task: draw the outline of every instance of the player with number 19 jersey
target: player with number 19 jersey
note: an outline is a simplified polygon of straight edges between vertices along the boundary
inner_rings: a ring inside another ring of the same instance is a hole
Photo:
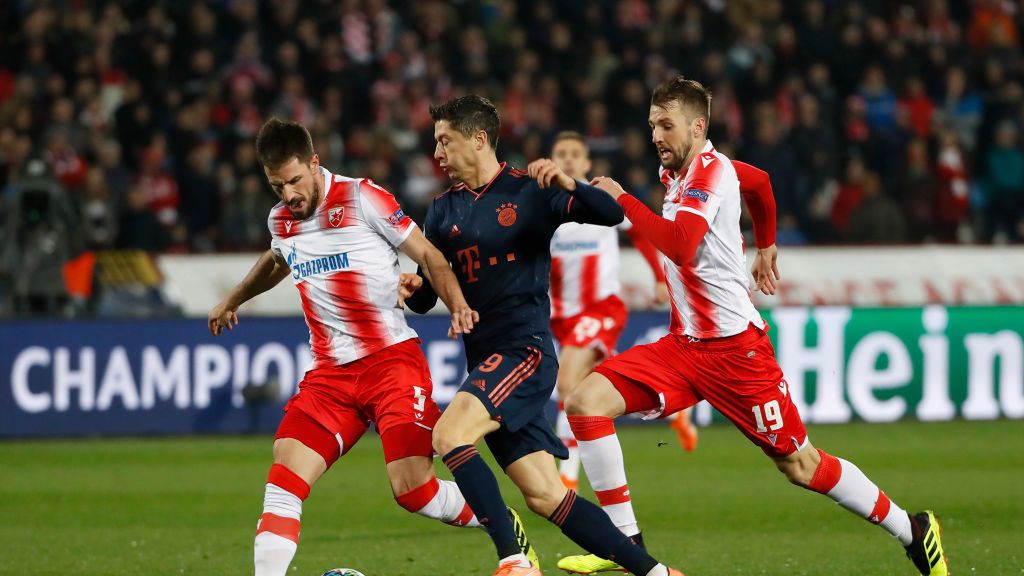
[[[683,175],[661,168],[660,177],[667,188],[662,213],[664,220],[675,223],[684,214],[704,219],[707,229],[689,262],[678,263],[663,255],[671,302],[670,334],[656,343],[634,347],[595,369],[611,380],[627,402],[627,413],[640,412],[652,417],[669,415],[705,399],[725,414],[746,436],[768,454],[781,457],[797,451],[808,438],[766,335],[766,324],[750,301],[743,242],[740,229],[741,197],[739,178],[732,162],[706,141],[703,152],[695,157]],[[780,407],[778,427],[751,426],[751,407],[768,403]],[[619,201],[641,216],[647,217],[635,207],[636,200],[624,195]],[[663,362],[668,358],[677,358],[676,362]]]

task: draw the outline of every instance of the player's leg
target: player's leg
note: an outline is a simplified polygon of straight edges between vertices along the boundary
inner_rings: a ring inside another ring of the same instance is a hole
[[[686,374],[675,368],[679,351],[674,337],[668,336],[655,343],[635,347],[601,364],[574,392],[568,400],[569,419],[578,440],[582,463],[600,504],[616,526],[640,546],[645,546],[632,504],[624,464],[622,449],[615,431],[614,418],[625,413],[644,413],[650,416],[677,411],[697,401],[687,383]],[[592,555],[566,556],[558,562],[559,568],[580,573],[616,570],[619,565]]]
[[[498,429],[499,425],[477,397],[464,390],[460,390],[435,425],[432,444],[451,472],[461,492],[494,543],[500,564],[525,560],[517,539],[512,521],[508,514],[495,476],[474,446],[485,435]]]
[[[574,346],[563,346],[560,354],[557,381],[557,387],[559,400],[559,410],[556,422],[556,432],[568,450],[570,456],[559,464],[559,471],[563,484],[568,488],[575,490],[578,486],[580,463],[579,453],[577,441],[571,429],[564,407],[564,402],[575,386],[579,385],[593,368],[599,357],[599,352],[593,348],[585,348]]]
[[[481,526],[454,481],[436,479],[433,466],[432,432],[440,416],[440,411],[432,398],[432,384],[428,366],[421,350],[414,340],[409,340],[373,354],[373,363],[358,377],[356,393],[362,412],[372,414],[381,437],[387,473],[396,502],[408,511],[452,525],[463,526]]]
[[[558,526],[565,535],[586,550],[599,557],[613,559],[631,572],[643,576],[670,576],[669,569],[650,556],[644,548],[636,544],[613,525],[607,515],[597,506],[578,496],[575,491],[566,489],[561,482],[552,455],[544,451],[537,451],[520,458],[506,468],[506,472],[523,494],[528,506],[535,512]]]
[[[655,343],[632,348],[604,362],[577,387],[566,401],[568,419],[578,442],[582,463],[599,502],[618,527],[628,536],[640,539],[640,532],[632,505],[625,471],[623,454],[615,429],[614,418],[627,413],[671,413],[696,402],[686,385],[685,375],[675,368],[672,358],[679,353],[674,337],[668,336]],[[659,386],[657,391],[651,386]]]
[[[944,575],[946,571],[937,527],[929,513],[922,513],[919,527],[908,513],[898,506],[854,464],[814,448],[810,443],[800,415],[793,401],[767,336],[755,332],[740,336],[735,348],[727,351],[713,350],[708,353],[700,353],[696,363],[702,367],[705,377],[701,380],[700,391],[712,405],[726,416],[752,441],[774,460],[779,470],[794,484],[827,496],[848,510],[871,522],[880,526],[900,541],[923,574]],[[923,541],[930,534],[934,544],[931,555],[919,562],[914,556],[915,549],[924,550]]]
[[[615,429],[614,419],[625,413],[626,407],[625,399],[608,378],[599,372],[589,374],[566,401],[568,418],[579,447],[582,462],[597,499],[613,522],[626,536],[633,537],[640,533],[630,498],[622,450]]]
[[[410,512],[454,526],[467,527],[482,527],[463,495],[454,481],[439,479],[435,476],[432,459],[424,456],[411,456],[386,463],[386,468],[396,502],[402,507]]]
[[[935,515],[929,511],[917,513],[912,516],[893,501],[853,463],[815,448],[808,442],[801,449],[787,456],[774,458],[777,467],[794,484],[825,495],[853,513],[884,529],[899,541],[921,574],[935,576],[947,574],[947,565],[941,541],[941,533]]]
[[[342,453],[338,438],[302,410],[292,405],[286,413],[278,429],[274,445],[274,463],[269,471],[265,491],[263,511],[258,524],[254,545],[255,576],[284,576],[297,549],[303,501],[308,497],[311,487]],[[365,425],[355,418],[345,436],[346,449],[354,444],[365,429]]]

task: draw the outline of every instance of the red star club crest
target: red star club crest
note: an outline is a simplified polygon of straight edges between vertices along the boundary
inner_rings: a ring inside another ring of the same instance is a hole
[[[342,222],[344,215],[345,210],[343,206],[329,208],[328,214],[328,219],[331,226],[336,228],[340,226]]]

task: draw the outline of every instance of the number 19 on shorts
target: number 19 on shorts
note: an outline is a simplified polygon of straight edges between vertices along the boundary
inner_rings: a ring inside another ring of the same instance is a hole
[[[779,404],[777,400],[773,400],[762,405],[754,405],[752,409],[758,433],[763,433],[780,429],[784,425]],[[766,421],[770,426],[765,426]]]

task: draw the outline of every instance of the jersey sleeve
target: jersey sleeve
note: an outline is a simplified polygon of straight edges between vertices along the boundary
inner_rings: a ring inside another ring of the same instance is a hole
[[[285,259],[283,252],[281,241],[277,233],[275,224],[274,212],[272,211],[268,218],[267,223],[268,229],[271,235],[270,250],[279,258]]]
[[[382,236],[392,245],[397,247],[403,243],[415,227],[414,221],[406,215],[392,194],[368,179],[359,180],[358,191],[360,206],[367,224],[375,231]]]
[[[765,248],[776,243],[776,206],[769,175],[765,172],[753,166],[733,159],[732,163],[740,183],[740,193],[746,203],[753,222],[756,245],[760,248]]]
[[[680,199],[680,210],[693,213],[704,218],[710,226],[717,214],[723,200],[719,191],[719,187],[725,167],[722,161],[713,152],[705,152],[699,156],[683,184],[683,189]]]
[[[277,237],[272,237],[270,244],[270,250],[278,257],[282,259],[286,259],[285,258],[280,241]]]
[[[420,289],[415,292],[405,300],[406,307],[417,313],[422,314],[429,312],[437,303],[438,297],[422,268],[417,266],[417,273],[422,279],[423,283]],[[437,224],[438,218],[435,212],[437,203],[435,199],[429,207],[422,226],[426,239],[440,250],[437,241]]]
[[[621,208],[616,201],[603,191],[586,183],[577,181],[576,190],[571,193],[563,189],[553,186],[541,191],[547,193],[552,218],[558,225],[569,221],[606,226],[615,226],[621,223],[624,216]]]

